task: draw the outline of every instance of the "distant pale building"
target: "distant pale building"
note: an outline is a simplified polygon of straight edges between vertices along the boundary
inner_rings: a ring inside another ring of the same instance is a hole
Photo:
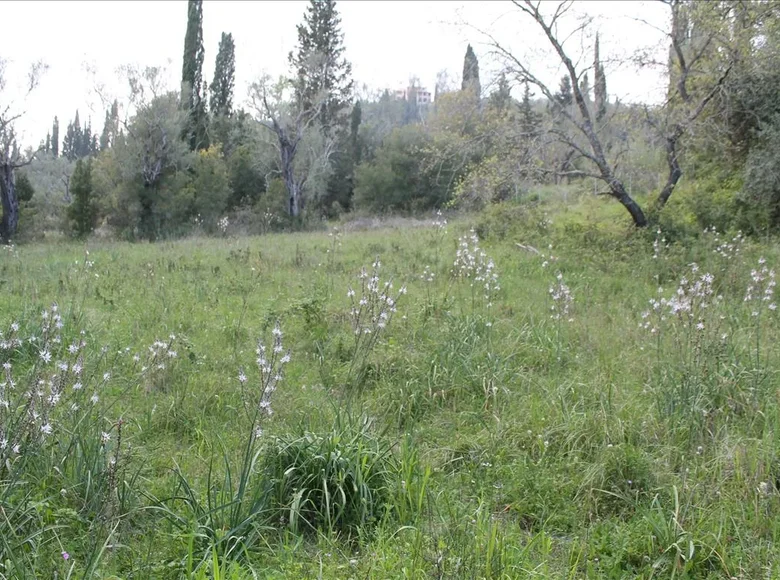
[[[419,105],[432,103],[432,93],[423,87],[408,87],[405,89],[397,89],[391,92],[396,99],[403,100],[408,99],[410,95],[416,95],[416,103]]]

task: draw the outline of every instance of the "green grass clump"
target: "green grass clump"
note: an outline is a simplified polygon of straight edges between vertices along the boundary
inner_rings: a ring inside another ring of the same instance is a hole
[[[323,434],[305,433],[300,435],[275,438],[264,450],[263,476],[269,487],[269,518],[287,527],[293,532],[312,532],[320,530],[343,533],[353,533],[362,528],[367,530],[384,518],[390,506],[389,501],[396,468],[388,445],[362,429],[340,428]]]

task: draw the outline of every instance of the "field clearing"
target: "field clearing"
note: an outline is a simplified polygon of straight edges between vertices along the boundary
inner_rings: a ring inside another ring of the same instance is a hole
[[[0,250],[0,331],[22,343],[0,351],[17,387],[4,386],[7,405],[0,427],[21,439],[19,450],[0,449],[0,578],[41,577],[81,578],[772,578],[780,576],[780,498],[778,330],[773,281],[780,254],[776,244],[735,241],[707,233],[687,247],[657,243],[651,237],[529,220],[500,233],[483,219],[477,248],[466,219],[451,224],[363,231],[270,235],[252,238],[192,239],[154,245],[117,243],[34,245]],[[23,387],[41,379],[42,390],[59,394],[43,417],[28,418]],[[365,295],[357,342],[351,311]],[[82,356],[84,378],[74,390],[76,357]],[[40,330],[44,311],[61,329]],[[263,376],[254,360],[260,355],[270,367]],[[67,346],[85,341],[70,359]],[[374,307],[377,320],[366,319],[365,309]]]

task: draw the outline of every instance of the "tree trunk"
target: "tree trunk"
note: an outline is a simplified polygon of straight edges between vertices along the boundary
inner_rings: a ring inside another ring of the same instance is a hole
[[[295,153],[297,148],[297,143],[294,145],[288,142],[280,143],[281,152],[282,177],[288,192],[288,209],[289,215],[297,218],[300,214],[302,208],[301,197],[301,188],[295,178],[293,165]]]
[[[666,139],[665,145],[667,161],[669,172],[666,183],[659,194],[657,201],[657,208],[662,208],[667,202],[678,182],[681,178],[683,174],[682,170],[680,166],[677,151],[677,142],[681,133],[678,129],[673,134]]]
[[[19,204],[15,189],[14,178],[14,168],[10,163],[0,164],[0,201],[2,204],[3,215],[0,221],[0,241],[4,244],[9,244],[12,238],[16,233],[19,216]]]
[[[636,227],[643,227],[647,226],[647,220],[641,208],[626,191],[622,181],[618,180],[615,180],[609,185],[613,196],[628,210]]]

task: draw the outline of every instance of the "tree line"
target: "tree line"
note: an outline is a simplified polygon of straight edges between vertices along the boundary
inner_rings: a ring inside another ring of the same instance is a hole
[[[512,2],[517,12],[538,30],[564,73],[556,87],[548,85],[531,61],[488,33],[482,34],[503,71],[489,83],[482,82],[477,54],[467,46],[460,83],[440,73],[432,102],[419,98],[424,88],[412,77],[403,96],[357,88],[347,59],[339,12],[334,0],[311,0],[297,29],[297,47],[288,55],[289,75],[256,79],[244,107],[235,105],[235,41],[230,33],[221,34],[211,83],[204,80],[203,9],[201,0],[189,0],[180,87],[166,87],[164,69],[124,67],[128,98],[109,104],[100,133],[76,114],[61,136],[58,118],[37,150],[20,151],[15,137],[13,113],[7,108],[0,117],[0,188],[3,210],[0,235],[5,242],[26,231],[62,230],[83,238],[99,227],[131,239],[159,239],[199,231],[216,232],[222,216],[250,231],[296,227],[349,212],[421,212],[444,207],[475,209],[506,200],[531,200],[540,187],[568,188],[612,197],[639,228],[684,214],[700,226],[762,231],[780,226],[780,105],[774,90],[780,77],[778,10],[773,2],[664,0],[669,16],[665,34],[669,58],[659,63],[644,56],[633,63],[640,69],[662,66],[669,83],[661,105],[623,104],[608,93],[608,71],[601,57],[599,33],[592,21],[580,19],[573,33],[559,34],[559,23],[572,16],[573,3]]]

